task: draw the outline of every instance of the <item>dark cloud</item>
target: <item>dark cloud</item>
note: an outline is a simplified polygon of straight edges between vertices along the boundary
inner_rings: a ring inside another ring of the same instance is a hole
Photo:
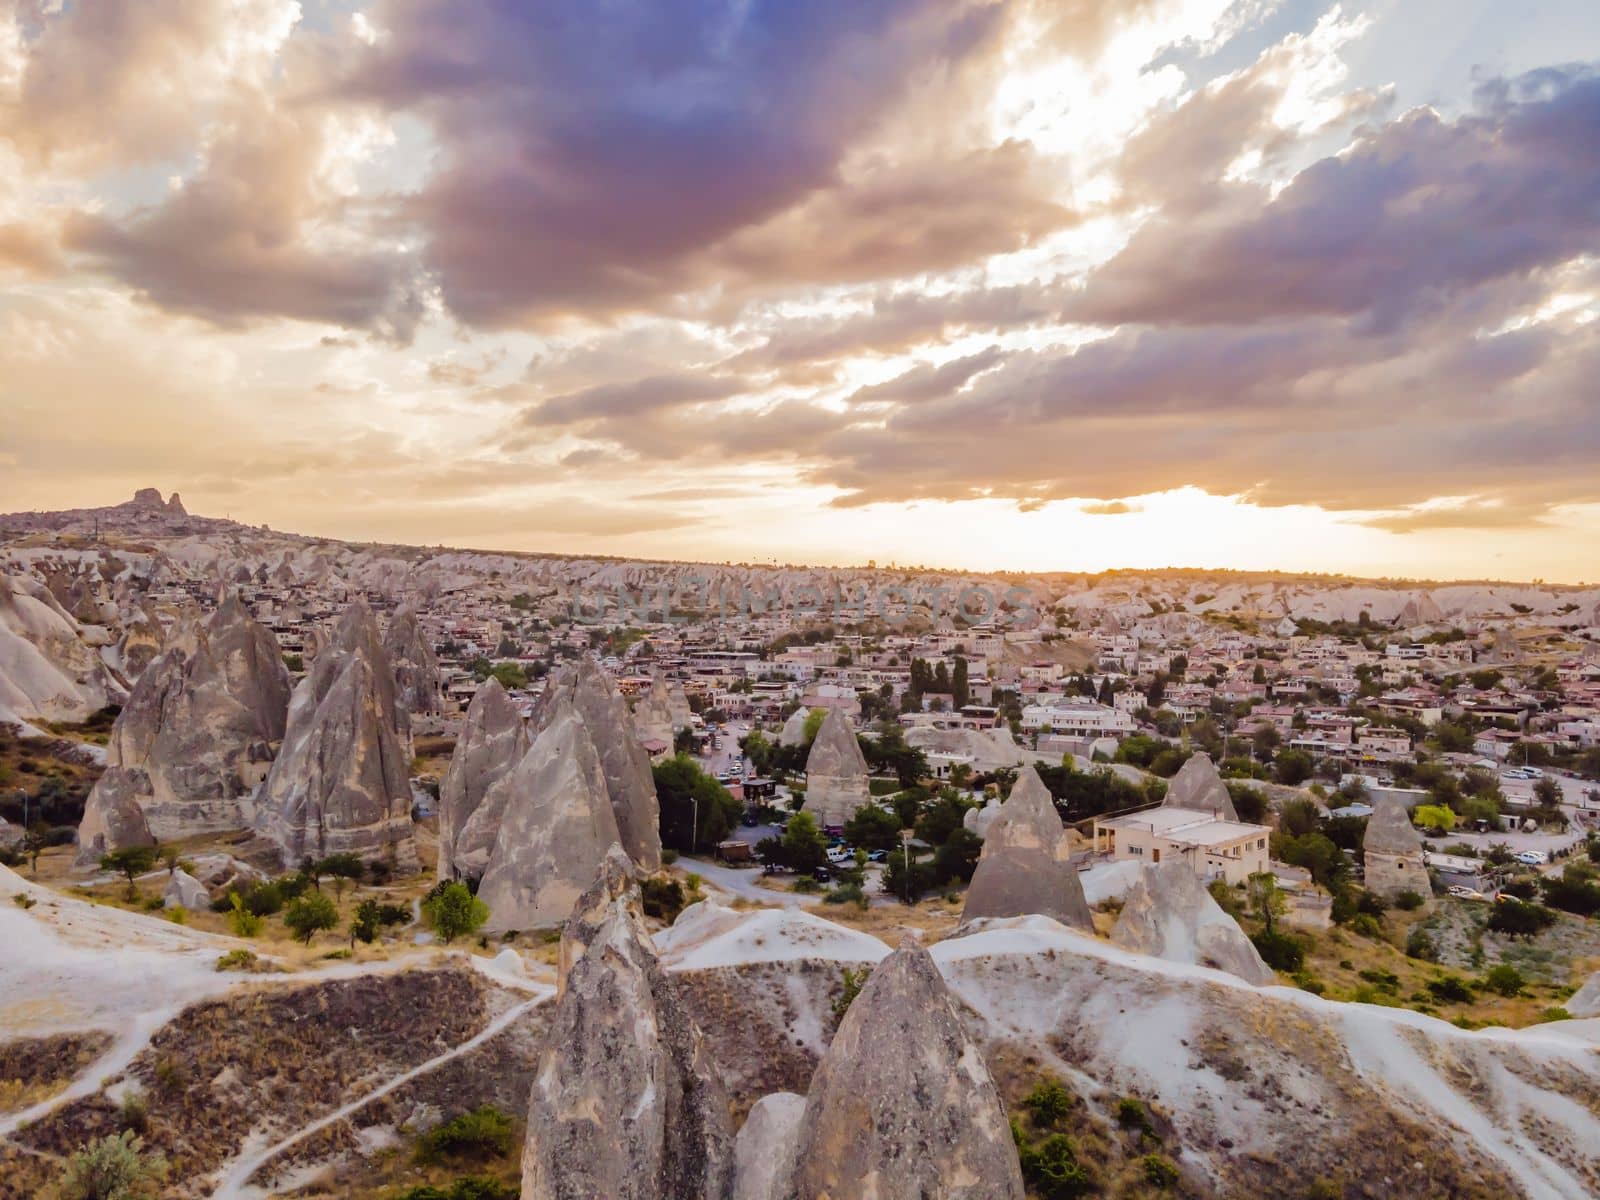
[[[737,379],[682,374],[656,376],[620,384],[604,384],[545,400],[524,411],[521,422],[530,426],[574,425],[655,414],[693,404],[725,399],[739,393],[744,385]]]
[[[1271,322],[1293,316],[1325,315],[1352,318],[1361,330],[1383,331],[1479,286],[1552,266],[1593,250],[1600,238],[1600,74],[1588,66],[1546,71],[1485,90],[1480,111],[1451,122],[1424,108],[1367,131],[1347,150],[1308,167],[1276,196],[1254,183],[1219,184],[1208,204],[1159,217],[1143,227],[1124,250],[1095,274],[1067,315],[1086,322],[1192,324]]]
[[[794,234],[808,234],[831,213],[863,221],[856,250],[879,249],[886,267],[950,254],[938,239],[949,230],[920,204],[937,173],[918,182],[871,171],[861,197],[838,194],[844,157],[904,94],[912,77],[992,51],[1008,13],[1001,0],[822,0],[818,3],[624,0],[599,13],[581,0],[456,4],[393,0],[375,14],[388,36],[351,72],[345,94],[418,110],[431,121],[442,149],[441,165],[413,209],[428,237],[427,255],[452,310],[474,324],[509,324],[659,305],[686,288],[717,283],[715,249],[744,231],[746,239],[726,250],[722,266],[797,269],[801,248],[786,244],[782,228],[750,234],[799,205]],[[985,211],[974,179],[972,200],[951,216],[968,244],[1013,244],[1020,231],[977,228]],[[968,163],[967,172],[1003,168],[1019,179],[1028,172],[1025,153],[1000,149],[997,161]],[[913,246],[889,245],[893,213],[915,217],[923,233]],[[1021,216],[1025,237],[1056,217],[1036,209]]]

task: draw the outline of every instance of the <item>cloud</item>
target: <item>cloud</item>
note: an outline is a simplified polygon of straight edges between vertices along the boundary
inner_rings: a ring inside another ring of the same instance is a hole
[[[9,90],[0,74],[0,135],[33,164],[53,163],[80,170],[171,159],[189,152],[211,113],[240,87],[256,84],[270,76],[280,49],[299,17],[300,6],[292,0],[97,0],[93,3],[54,4],[25,3],[11,14],[21,50],[20,68]],[[0,45],[8,16],[0,11]]]
[[[954,232],[966,246],[1004,247],[1060,218],[1039,205],[1010,216],[981,192],[983,171],[1013,199],[1029,169],[1025,149],[999,147],[989,156],[902,173],[855,164],[862,184],[853,190],[843,175],[848,158],[919,78],[994,53],[1009,10],[999,0],[825,0],[811,4],[634,0],[609,7],[603,21],[581,0],[501,1],[468,7],[428,2],[382,4],[373,16],[385,35],[348,73],[344,94],[416,111],[429,121],[441,149],[440,166],[411,207],[451,311],[473,324],[510,325],[662,307],[690,289],[726,285],[726,270],[812,277],[949,260],[960,248],[942,244]],[[928,189],[961,179],[969,197],[943,221],[927,209]],[[853,253],[808,263],[819,220],[849,222],[828,232]]]
[[[1480,111],[1450,122],[1428,108],[1415,110],[1390,123],[1368,128],[1347,150],[1311,164],[1275,195],[1267,185],[1244,182],[1217,186],[1210,203],[1156,218],[1141,228],[1124,250],[1094,274],[1067,316],[1099,324],[1150,323],[1196,325],[1265,323],[1315,315],[1351,318],[1359,331],[1383,332],[1483,285],[1564,263],[1600,242],[1600,215],[1591,200],[1600,188],[1600,73],[1588,65],[1545,71],[1483,89]]]
[[[313,109],[275,104],[260,96],[248,99],[211,146],[200,168],[162,201],[119,217],[82,212],[68,220],[65,242],[98,270],[117,278],[158,306],[228,326],[279,316],[369,330],[393,341],[408,342],[422,315],[424,302],[408,256],[352,235],[363,226],[361,206],[334,189],[325,173],[333,136],[332,118]]]
[[[1123,500],[1085,503],[1079,506],[1079,510],[1087,515],[1107,516],[1112,515],[1124,515],[1142,512],[1144,506],[1137,504],[1129,504]]]
[[[1358,524],[1389,532],[1406,534],[1424,531],[1458,530],[1500,531],[1510,529],[1525,529],[1546,524],[1547,506],[1510,504],[1497,501],[1472,498],[1460,503],[1421,505],[1397,512],[1362,519]]]

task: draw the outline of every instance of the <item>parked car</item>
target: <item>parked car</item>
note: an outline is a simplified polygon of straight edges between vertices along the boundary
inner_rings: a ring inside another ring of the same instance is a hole
[[[832,875],[828,868],[824,866],[818,866],[812,873],[814,879],[819,882],[830,882],[832,879]]]
[[[1448,894],[1452,897],[1464,899],[1481,899],[1483,894],[1471,888],[1461,885],[1455,885],[1448,888]]]
[[[1543,851],[1527,850],[1518,853],[1514,856],[1517,862],[1530,866],[1538,866],[1547,865],[1550,861],[1548,853]]]
[[[888,852],[881,849],[870,851],[867,857],[869,862],[882,862],[887,860]]]

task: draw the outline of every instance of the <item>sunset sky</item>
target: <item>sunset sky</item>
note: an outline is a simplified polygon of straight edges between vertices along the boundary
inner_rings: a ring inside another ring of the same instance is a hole
[[[374,0],[0,0],[0,511],[116,503],[144,484],[181,492],[190,510],[328,536],[503,548],[685,558],[1092,570],[1170,565],[1300,569],[1408,576],[1600,580],[1600,10],[1592,0],[941,0]]]

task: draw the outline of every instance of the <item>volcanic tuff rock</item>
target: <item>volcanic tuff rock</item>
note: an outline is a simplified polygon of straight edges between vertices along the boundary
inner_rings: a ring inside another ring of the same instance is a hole
[[[63,609],[44,584],[31,576],[0,573],[0,721],[82,721],[120,695],[122,689],[109,675],[97,651],[84,638],[78,623]]]
[[[440,787],[438,872],[440,879],[479,878],[486,869],[503,810],[492,810],[483,803],[497,782],[518,765],[531,744],[524,720],[497,680],[490,677],[479,687],[465,715],[463,727]]]
[[[590,938],[568,974],[541,1051],[530,1096],[521,1193],[524,1200],[723,1200],[731,1194],[734,1149],[728,1098],[703,1036],[662,971],[643,930],[634,888],[607,901],[598,920],[586,912],[580,922]],[[611,882],[601,882],[584,900],[610,894]]]
[[[181,907],[193,911],[203,911],[210,903],[210,894],[200,882],[184,870],[180,869],[172,873],[163,896],[164,907]]]
[[[790,747],[805,745],[805,726],[811,710],[801,706],[784,721],[779,733],[778,741],[781,746]]]
[[[646,874],[661,866],[658,801],[649,756],[634,733],[627,706],[614,682],[592,657],[586,656],[579,664],[572,683],[571,698],[599,754],[606,785],[624,849]]]
[[[1425,898],[1432,890],[1423,858],[1423,839],[1411,822],[1402,802],[1391,796],[1380,796],[1373,801],[1373,810],[1364,835],[1365,885],[1370,892],[1391,900],[1402,892],[1414,891]]]
[[[495,785],[493,793],[506,792],[502,801],[492,795],[484,804],[502,803],[505,811],[477,894],[490,908],[489,928],[494,931],[545,927],[565,922],[577,900],[595,876],[610,845],[621,840],[599,756],[575,707],[567,697],[557,699],[547,724],[518,765]]]
[[[1125,895],[1123,908],[1111,932],[1111,942],[1125,949],[1171,961],[1207,966],[1228,972],[1256,985],[1272,983],[1274,976],[1235,920],[1221,909],[1189,864],[1172,858],[1165,863],[1143,866],[1137,881]]]
[[[672,714],[664,687],[657,681],[637,699],[632,715],[632,721],[639,740],[664,742],[669,747],[674,744],[675,736]]]
[[[117,659],[125,678],[136,681],[162,651],[165,635],[161,622],[148,605],[142,605],[124,625],[117,649]]]
[[[998,817],[990,827],[967,896],[962,918],[964,923],[979,918],[1002,918],[1041,914],[1081,930],[1093,932],[1093,920],[1075,869],[1071,866],[1070,841],[1049,792],[1033,767],[1024,767]]]
[[[1600,1016],[1600,971],[1591,975],[1580,988],[1562,1006],[1575,1018],[1586,1018]]]
[[[1169,785],[1163,801],[1163,807],[1178,807],[1212,812],[1229,821],[1238,821],[1238,815],[1227,789],[1209,755],[1204,752],[1196,752],[1187,760]]]
[[[415,865],[408,755],[395,726],[405,715],[397,706],[394,680],[369,611],[359,602],[348,609],[332,639],[293,693],[283,746],[268,775],[257,806],[255,829],[276,844],[287,865],[337,852],[352,852],[371,859],[390,855],[402,868]]]
[[[776,1092],[763,1097],[753,1106],[737,1136],[735,1144],[735,1180],[733,1200],[781,1200],[784,1189],[793,1171],[795,1143],[806,1104],[805,1097],[791,1092]]]
[[[596,938],[614,909],[620,904],[628,914],[638,919],[638,931],[641,937],[650,937],[643,921],[637,872],[632,861],[619,844],[613,843],[606,852],[595,879],[574,905],[563,929],[558,954],[558,994],[564,990],[571,971]]]
[[[805,807],[824,826],[843,826],[870,800],[868,768],[855,734],[843,712],[836,708],[829,708],[809,751],[806,766],[807,777]]]
[[[237,595],[230,595],[204,623],[181,626],[163,653],[144,671],[113,726],[106,751],[108,770],[89,796],[79,833],[80,863],[96,860],[106,850],[144,842],[138,824],[159,841],[247,828],[246,799],[263,778],[284,735],[290,696],[289,679],[273,634],[253,619]],[[137,804],[142,820],[135,822],[129,803]]]
[[[983,807],[970,809],[963,816],[963,827],[980,839],[986,839],[989,831],[1000,816],[1003,808],[1000,798],[996,795],[990,795]]]
[[[400,702],[410,714],[437,715],[443,711],[441,678],[438,662],[433,650],[421,631],[415,609],[409,605],[401,605],[393,615],[384,638],[384,646],[394,671]]]
[[[979,1049],[964,1030],[943,979],[928,952],[909,940],[876,967],[845,1015],[813,1077],[795,1142],[795,1171],[783,1195],[792,1200],[868,1198],[875,1200],[1022,1200],[1024,1192],[1017,1152],[1001,1101]]]

